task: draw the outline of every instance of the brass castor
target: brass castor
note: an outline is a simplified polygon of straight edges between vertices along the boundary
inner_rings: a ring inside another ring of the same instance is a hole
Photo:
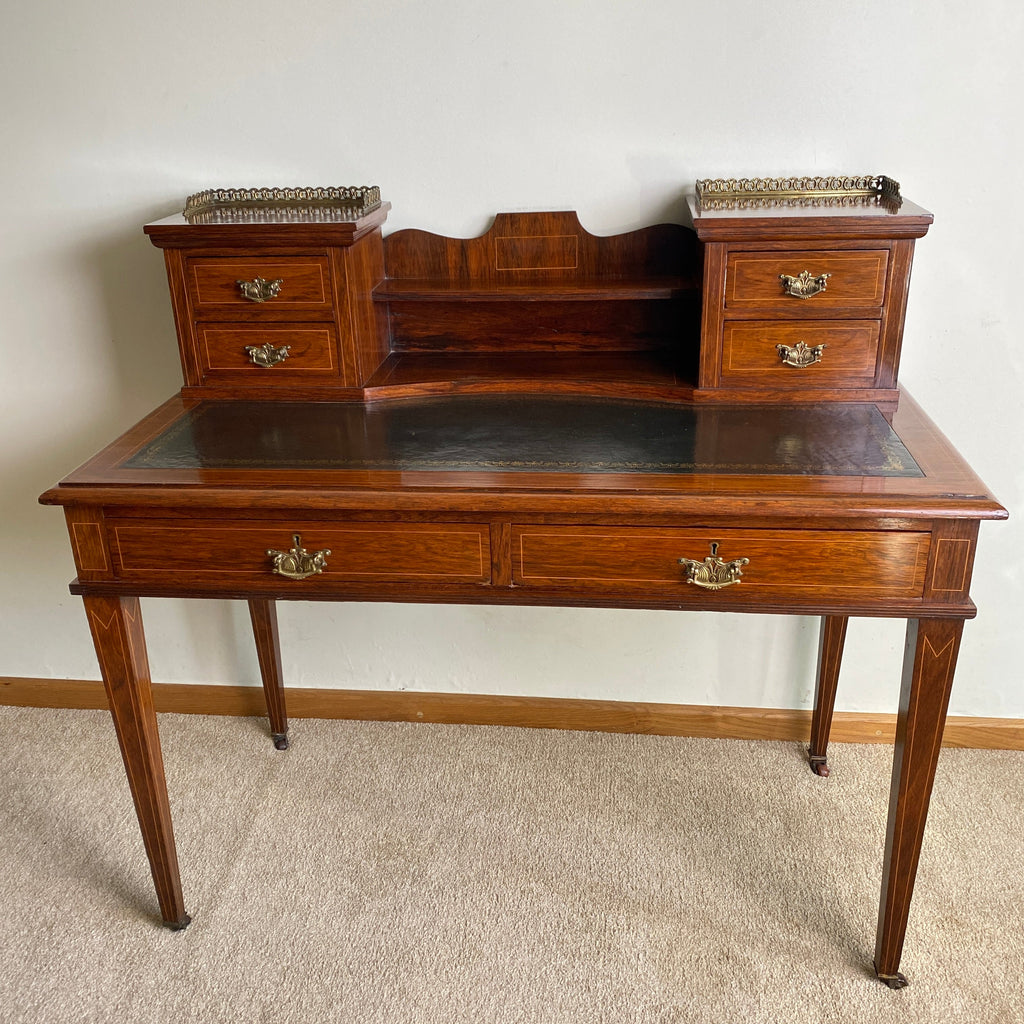
[[[877,974],[878,979],[888,986],[890,989],[899,990],[907,987],[909,983],[907,978],[900,971],[895,974],[889,975]]]

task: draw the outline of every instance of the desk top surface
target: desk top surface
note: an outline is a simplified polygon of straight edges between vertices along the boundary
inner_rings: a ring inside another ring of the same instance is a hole
[[[446,397],[381,403],[187,402],[177,395],[41,497],[43,503],[163,506],[420,509],[430,511],[485,511],[515,506],[540,511],[666,511],[686,513],[826,514],[847,509],[850,514],[1004,518],[1006,514],[972,470],[908,395],[894,415],[869,404],[793,405],[689,405],[568,397],[451,395]]]
[[[461,395],[366,405],[359,403],[207,402],[188,410],[120,465],[127,470],[285,470],[296,469],[458,473],[467,472],[609,474],[734,474],[922,477],[923,473],[891,426],[874,406],[859,404],[828,408],[819,406],[737,406],[715,407],[571,397]]]

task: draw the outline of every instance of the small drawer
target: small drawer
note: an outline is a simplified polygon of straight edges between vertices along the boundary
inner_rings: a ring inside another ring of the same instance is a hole
[[[248,376],[253,381],[273,386],[275,382],[294,380],[300,377],[335,377],[339,375],[337,338],[334,325],[329,323],[286,325],[274,327],[220,323],[212,324],[200,323],[195,326],[204,378]]]
[[[726,321],[723,328],[722,383],[730,386],[805,387],[828,386],[843,388],[871,387],[874,381],[879,335],[879,321],[865,320],[801,321],[797,322],[775,321]]]
[[[451,523],[429,524],[389,523],[256,522],[247,520],[182,522],[110,519],[108,526],[116,576],[126,580],[143,580],[158,585],[228,588],[251,584],[294,587],[297,593],[329,588],[334,584],[353,586],[391,582],[402,584],[487,584],[490,579],[489,530],[486,525]],[[327,550],[321,571],[296,580],[274,571],[273,550],[289,556],[295,546],[294,535],[310,558]]]
[[[749,309],[786,310],[798,315],[815,315],[815,310],[849,308],[880,308],[884,302],[888,249],[875,250],[767,252],[732,252],[728,258],[726,278],[725,305],[727,310],[740,311]],[[821,290],[803,298],[786,293],[781,275],[798,278],[805,273],[813,280],[829,274]]]
[[[922,596],[930,535],[926,532],[779,530],[722,530],[675,528],[660,529],[513,525],[513,581],[516,586],[644,596],[656,601],[704,595],[718,606],[736,600],[820,601],[857,595],[906,599]],[[707,590],[688,582],[680,558],[701,563],[715,557],[726,563],[745,558],[738,583]]]
[[[194,311],[199,315],[223,313],[236,316],[241,309],[251,311],[252,315],[269,319],[283,313],[294,317],[296,313],[313,314],[318,312],[328,315],[333,310],[327,257],[304,257],[258,257],[236,258],[194,257],[186,261],[186,279]],[[252,294],[261,295],[262,299],[247,298],[242,285],[238,282],[249,283]],[[261,290],[254,285],[258,279],[266,283]]]

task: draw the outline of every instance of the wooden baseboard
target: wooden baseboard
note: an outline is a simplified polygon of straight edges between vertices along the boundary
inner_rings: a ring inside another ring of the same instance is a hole
[[[289,717],[492,725],[698,737],[801,741],[809,737],[811,713],[806,710],[747,708],[576,699],[398,691],[367,691],[309,688],[294,688],[287,691]],[[267,713],[261,687],[154,683],[153,690],[157,711],[237,716],[259,716]],[[61,708],[104,709],[108,706],[101,681],[0,677],[0,705]],[[947,721],[942,745],[952,747],[1024,750],[1024,720],[952,716]],[[891,743],[895,733],[896,715],[836,712],[830,737],[837,742]]]

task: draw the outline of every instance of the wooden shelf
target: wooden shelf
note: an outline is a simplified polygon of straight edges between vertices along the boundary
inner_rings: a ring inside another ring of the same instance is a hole
[[[642,397],[690,397],[694,388],[694,378],[673,365],[673,360],[664,352],[638,351],[634,352],[523,354],[432,353],[412,352],[392,353],[365,386],[368,397],[391,397],[460,392],[567,392]]]
[[[599,278],[503,285],[477,284],[426,279],[399,279],[385,280],[373,290],[373,299],[379,302],[418,301],[422,302],[565,301],[599,301],[668,300],[698,291],[699,283],[693,278],[678,276],[627,279]]]

